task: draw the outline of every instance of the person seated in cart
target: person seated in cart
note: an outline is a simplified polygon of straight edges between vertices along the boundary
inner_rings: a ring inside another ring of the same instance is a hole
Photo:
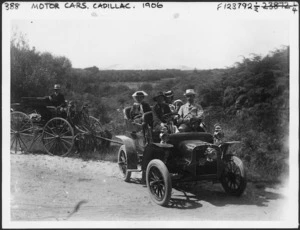
[[[187,99],[187,103],[181,106],[178,112],[179,115],[178,124],[180,124],[179,129],[180,132],[185,132],[189,130],[190,129],[189,125],[193,122],[196,121],[197,127],[195,127],[196,131],[202,131],[204,130],[203,123],[200,122],[203,118],[203,113],[204,113],[203,109],[200,104],[195,103],[195,98],[196,92],[192,89],[187,89],[184,95]]]
[[[61,92],[61,87],[59,84],[55,84],[54,87],[54,92],[52,95],[44,97],[48,100],[49,106],[53,106],[56,108],[54,114],[55,112],[55,116],[59,116],[58,115],[64,118],[66,118],[67,114],[66,109],[67,103],[66,103],[64,95]],[[43,118],[44,116],[45,120],[49,120],[52,116],[53,118],[53,111],[49,110],[51,108],[47,108],[43,113]]]
[[[61,88],[62,87],[58,84],[55,84],[54,87],[54,92],[53,94],[49,96],[49,99],[52,105],[56,107],[65,107],[66,105],[66,103],[64,95],[60,92]]]

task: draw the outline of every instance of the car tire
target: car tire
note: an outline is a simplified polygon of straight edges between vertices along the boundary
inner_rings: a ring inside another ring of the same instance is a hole
[[[151,161],[150,161],[147,167],[146,174],[146,184],[152,200],[157,204],[163,206],[167,206],[171,198],[172,186],[171,178],[168,170],[166,166],[161,160],[155,159]]]
[[[221,176],[221,183],[226,193],[227,193],[234,196],[241,196],[245,190],[246,188],[247,182],[245,170],[243,164],[243,162],[238,157],[234,156],[233,155],[230,159],[226,160],[225,165],[223,172]]]

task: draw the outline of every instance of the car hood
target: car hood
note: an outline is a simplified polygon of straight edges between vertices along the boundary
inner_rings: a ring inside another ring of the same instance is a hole
[[[189,151],[193,151],[196,147],[203,146],[209,146],[213,144],[206,142],[198,140],[185,140],[180,143],[178,147],[182,150]]]

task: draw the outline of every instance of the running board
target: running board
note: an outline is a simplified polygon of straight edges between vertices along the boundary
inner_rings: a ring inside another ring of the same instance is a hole
[[[139,169],[127,169],[128,172],[141,172],[143,170]]]

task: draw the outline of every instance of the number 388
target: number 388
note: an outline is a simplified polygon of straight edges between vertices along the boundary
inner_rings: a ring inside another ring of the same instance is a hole
[[[18,3],[5,3],[5,9],[8,10],[15,10],[13,9],[17,10],[19,8],[20,4]]]

